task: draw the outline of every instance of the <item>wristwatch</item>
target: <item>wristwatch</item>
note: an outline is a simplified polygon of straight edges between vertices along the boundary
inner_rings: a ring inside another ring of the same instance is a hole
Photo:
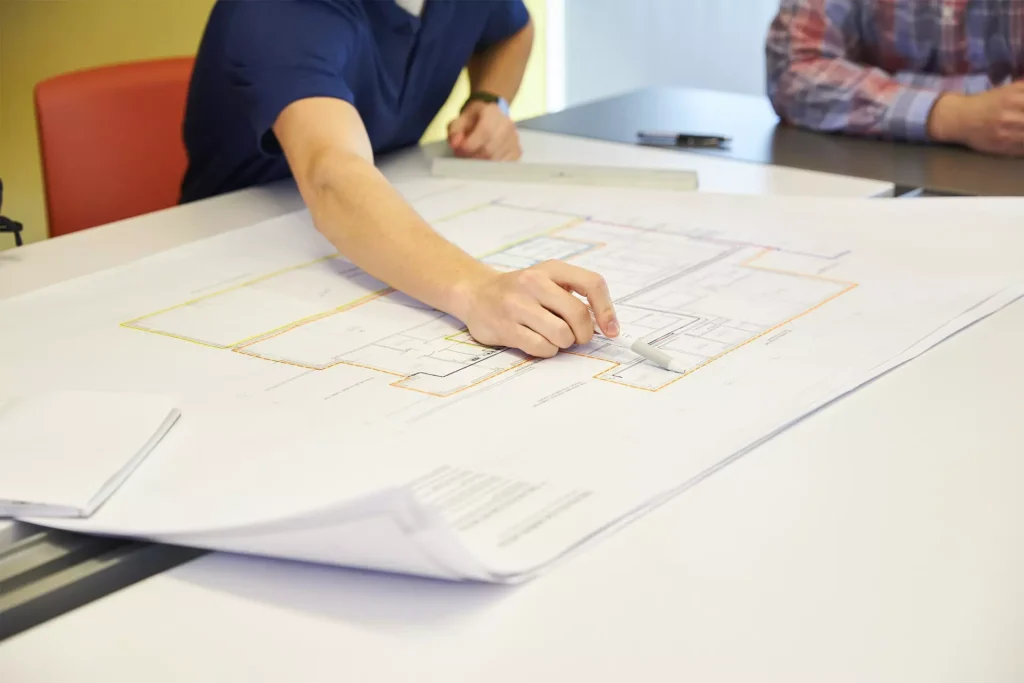
[[[476,91],[471,93],[462,107],[463,111],[472,101],[480,101],[488,103],[493,103],[497,104],[500,110],[507,116],[509,116],[510,110],[509,103],[505,98],[489,92],[483,91]]]

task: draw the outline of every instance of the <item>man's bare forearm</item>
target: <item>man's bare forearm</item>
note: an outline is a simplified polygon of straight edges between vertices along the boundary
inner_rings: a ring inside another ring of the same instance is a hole
[[[348,102],[330,98],[310,98],[291,103],[279,116],[273,128],[317,229],[347,258],[375,278],[408,295],[458,318],[481,344],[515,347],[535,356],[547,357],[575,343],[587,343],[593,335],[593,322],[586,306],[568,292],[585,295],[603,333],[613,336],[618,333],[613,306],[605,281],[597,274],[564,263],[546,263],[510,273],[500,273],[474,258],[433,230],[374,167],[372,146],[357,110]]]
[[[434,231],[415,211],[372,164],[356,154],[338,154],[321,168],[307,200],[314,222],[322,233],[343,255],[372,276],[425,303],[459,318],[464,317],[468,291],[482,280],[494,274],[492,270]]]
[[[435,232],[415,211],[374,166],[372,147],[358,113],[351,104],[328,98],[313,98],[292,104],[281,114],[274,130],[285,152],[300,191],[318,229],[343,255],[372,276],[413,297],[461,319],[465,314],[467,292],[495,272]]]
[[[500,96],[511,102],[519,90],[531,51],[534,37],[534,30],[532,21],[515,34],[471,58],[468,64],[468,71],[472,90],[490,92]]]

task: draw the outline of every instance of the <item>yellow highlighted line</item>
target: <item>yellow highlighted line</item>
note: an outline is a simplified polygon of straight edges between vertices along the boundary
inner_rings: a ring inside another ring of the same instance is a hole
[[[231,347],[215,344],[159,330],[153,330],[135,326],[129,323],[122,323],[121,326],[125,328],[162,336],[192,343],[209,348],[220,349],[226,349]]]
[[[536,233],[513,242],[508,243],[482,255],[477,257],[480,260],[503,252],[514,247],[521,245],[538,238],[551,236],[558,232],[568,229],[577,224],[585,222],[584,218],[576,218],[561,225]],[[604,246],[600,243],[562,237],[557,237],[559,239],[597,246]]]
[[[856,286],[856,283],[845,281],[835,279],[812,273],[805,273],[774,268],[757,265],[753,265],[755,261],[759,260],[771,253],[778,251],[773,249],[763,249],[761,252],[739,264],[741,266],[749,269],[801,277],[835,284]]]
[[[434,223],[439,223],[449,221],[459,217],[463,216],[490,206],[495,206],[492,202],[488,201],[465,209],[461,209],[453,213],[437,219],[428,219],[429,222]]]
[[[378,298],[394,292],[392,288],[385,288],[370,293],[333,309],[319,313],[291,322],[268,331],[257,334],[231,344],[230,347],[236,349],[245,347],[264,340],[278,336],[282,333],[303,325],[320,320],[335,314],[351,309]]]
[[[368,302],[394,292],[393,288],[385,288],[368,294],[335,308],[295,321],[291,322],[268,331],[257,334],[232,344],[228,348],[235,350],[240,350],[259,342],[268,340],[293,329],[357,307]]]
[[[301,325],[321,319],[357,306],[379,297],[394,292],[392,288],[384,288],[370,293],[336,308],[281,325],[270,330],[261,332],[227,344],[218,344],[185,337],[166,331],[141,327],[136,324],[141,318],[120,324],[122,327],[197,343],[211,348],[226,349],[234,349],[244,347],[261,340],[272,337]]]
[[[262,282],[285,273],[313,265],[317,263],[334,259],[340,257],[339,253],[334,254],[319,258],[312,261],[302,263],[269,273],[224,289],[209,293],[184,302],[139,317],[125,322],[121,326],[130,326],[142,320],[160,315],[177,309],[189,306],[208,299],[245,288],[257,283]]]

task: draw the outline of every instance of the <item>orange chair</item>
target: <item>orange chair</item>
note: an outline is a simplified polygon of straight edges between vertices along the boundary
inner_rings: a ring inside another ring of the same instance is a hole
[[[182,125],[188,86],[194,60],[188,57],[107,66],[61,75],[37,84],[35,91],[35,109],[39,135],[50,236],[56,236],[173,206],[178,202],[180,184],[187,162],[182,136]]]

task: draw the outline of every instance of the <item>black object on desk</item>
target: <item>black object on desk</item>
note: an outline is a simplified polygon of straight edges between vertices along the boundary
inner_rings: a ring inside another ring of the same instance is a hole
[[[657,131],[640,131],[637,135],[639,143],[650,146],[671,147],[706,148],[723,148],[731,141],[728,137],[687,133],[677,133]]]
[[[21,232],[23,228],[22,224],[7,218],[0,215],[0,233],[13,233],[16,246],[22,246],[23,242]],[[2,210],[3,200],[3,183],[0,179],[0,210]]]

